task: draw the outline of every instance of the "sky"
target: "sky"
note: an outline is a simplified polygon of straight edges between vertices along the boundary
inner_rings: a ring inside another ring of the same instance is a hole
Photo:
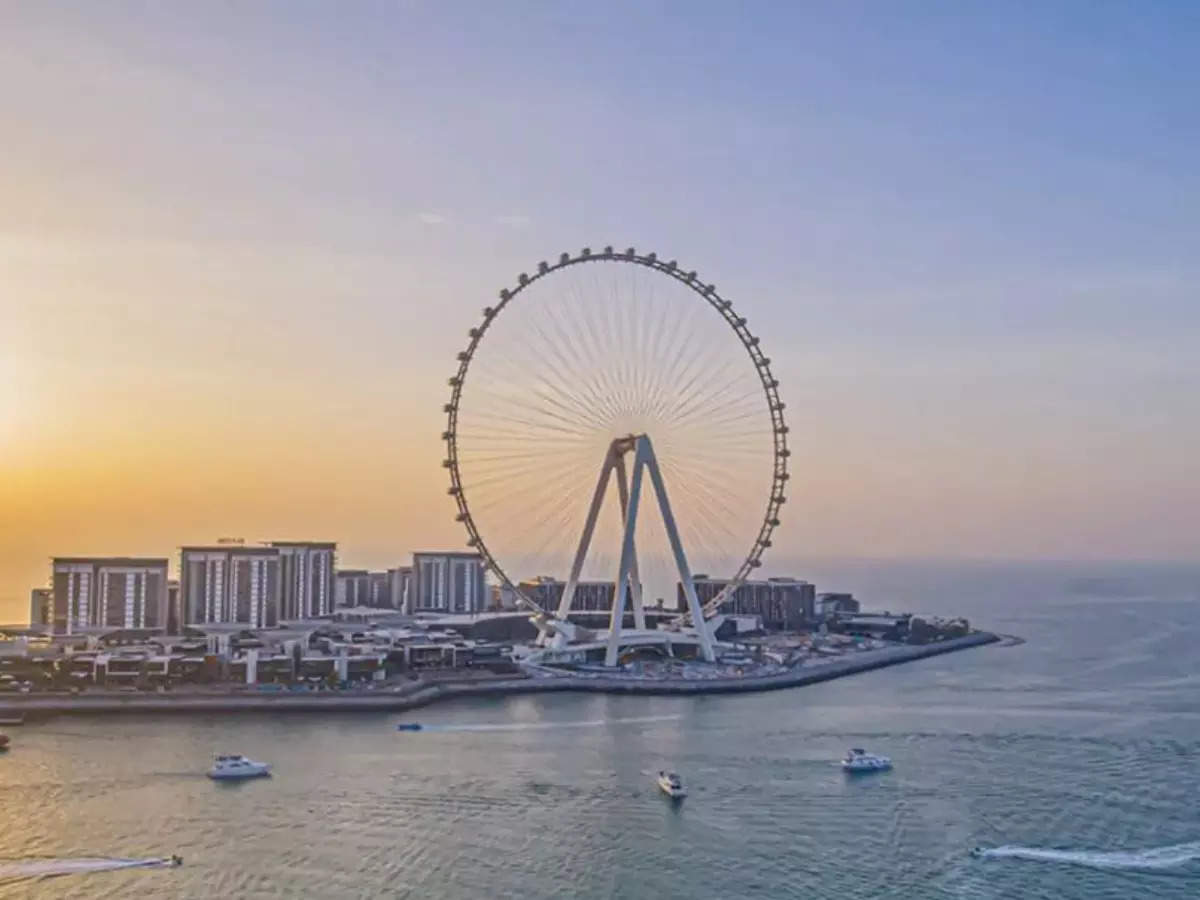
[[[788,514],[768,561],[779,571],[815,556],[1195,560],[1200,529],[1200,93],[1200,7],[1187,3],[711,3],[441,2],[73,3],[9,0],[0,13],[0,620],[20,622],[53,554],[176,555],[177,546],[225,537],[337,539],[344,564],[394,566],[415,549],[463,546],[440,464],[446,378],[478,312],[518,273],[563,250],[614,243],[688,261],[746,311],[772,357],[792,426],[794,457]]]

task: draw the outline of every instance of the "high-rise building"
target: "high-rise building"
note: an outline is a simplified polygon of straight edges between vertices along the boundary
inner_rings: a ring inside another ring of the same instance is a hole
[[[327,616],[333,612],[335,597],[336,542],[306,542],[274,541],[269,544],[280,553],[281,591],[280,620],[293,620]]]
[[[775,605],[775,613],[783,629],[788,630],[799,628],[812,623],[815,619],[815,585],[806,581],[790,577],[773,577],[768,579],[772,592],[772,600]]]
[[[409,566],[402,566],[387,570],[387,574],[391,582],[390,590],[391,602],[391,607],[407,614],[412,614],[413,594],[413,569]]]
[[[157,558],[57,557],[52,560],[53,605],[52,626],[56,633],[71,634],[90,629],[121,628],[165,628],[167,621],[167,560]]]
[[[281,552],[273,547],[221,544],[214,546],[182,548],[180,570],[180,603],[183,619],[180,624],[242,624],[254,628],[274,627],[279,621],[281,582],[280,576]]]
[[[392,581],[390,572],[383,572],[370,572],[368,578],[368,600],[367,605],[376,608],[395,608],[392,596]]]
[[[181,592],[179,580],[173,579],[167,582],[167,620],[166,629],[168,634],[177,635],[181,633],[184,623],[183,609],[181,603]]]
[[[348,607],[369,606],[370,573],[366,570],[337,570],[335,574],[335,594],[337,607]]]
[[[772,578],[765,580],[745,581],[735,589],[731,597],[722,604],[719,611],[726,614],[755,615],[761,616],[764,628],[776,630],[794,630],[811,623],[815,616],[815,587],[810,583],[792,578]],[[714,579],[704,575],[696,575],[693,580],[697,596],[702,606],[717,596],[729,583],[727,579]],[[686,601],[681,584],[677,584],[678,610],[686,611]]]
[[[577,584],[570,610],[574,612],[611,612],[615,594],[613,581],[581,581]],[[542,576],[533,579],[520,582],[518,588],[523,594],[546,610],[553,612],[557,609],[565,589],[565,582],[552,577]]]
[[[487,601],[487,590],[482,557],[476,552],[419,552],[413,554],[414,612],[431,611],[474,614],[485,610]]]
[[[30,626],[42,626],[51,625],[53,609],[53,588],[34,588],[31,592],[30,615]]]

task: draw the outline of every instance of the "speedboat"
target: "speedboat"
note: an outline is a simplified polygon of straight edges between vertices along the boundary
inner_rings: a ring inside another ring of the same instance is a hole
[[[976,846],[970,852],[970,856],[974,858],[980,858],[984,856],[984,851],[982,847]]]
[[[220,780],[244,779],[270,775],[270,764],[251,760],[241,755],[217,755],[213,766],[207,773],[210,778]]]
[[[402,731],[418,731],[422,730],[422,725],[419,723],[414,722],[410,723],[398,723],[395,730]]]
[[[868,753],[863,748],[851,748],[841,762],[842,770],[852,773],[864,773],[891,770],[892,766],[890,758]]]
[[[657,778],[657,783],[660,788],[665,794],[673,799],[681,799],[686,796],[686,790],[679,775],[673,772],[659,771]]]

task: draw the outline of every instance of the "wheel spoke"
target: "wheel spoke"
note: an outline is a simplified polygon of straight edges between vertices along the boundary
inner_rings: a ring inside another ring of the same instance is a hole
[[[614,441],[636,433],[650,437],[693,572],[728,578],[758,558],[764,508],[787,461],[778,457],[769,386],[773,381],[750,342],[743,327],[732,327],[726,303],[699,282],[678,278],[651,256],[587,256],[579,255],[512,289],[501,311],[488,317],[483,338],[473,341],[453,387],[448,439],[451,473],[468,530],[482,538],[481,551],[496,577],[513,583],[539,574],[564,578],[583,527],[599,470]],[[660,595],[673,609],[677,574],[655,495],[645,481],[637,537],[638,562],[648,604]],[[613,477],[600,508],[583,578],[613,580],[623,524]]]

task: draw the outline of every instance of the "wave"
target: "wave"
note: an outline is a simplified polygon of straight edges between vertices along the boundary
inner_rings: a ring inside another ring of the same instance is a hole
[[[92,857],[64,858],[9,860],[0,860],[0,879],[21,878],[32,878],[119,870],[134,868],[166,868],[171,866],[171,859],[161,857],[137,858]]]
[[[1002,846],[985,850],[980,855],[985,858],[1003,858],[1060,863],[1100,869],[1158,871],[1178,868],[1200,858],[1200,841],[1137,851],[1076,851],[1016,846]]]
[[[582,728],[601,727],[614,724],[648,723],[670,721],[681,719],[683,715],[666,715],[660,716],[633,717],[538,723],[500,723],[454,724],[441,725],[435,724],[422,724],[421,732],[480,732],[503,731],[550,730],[572,728]]]

